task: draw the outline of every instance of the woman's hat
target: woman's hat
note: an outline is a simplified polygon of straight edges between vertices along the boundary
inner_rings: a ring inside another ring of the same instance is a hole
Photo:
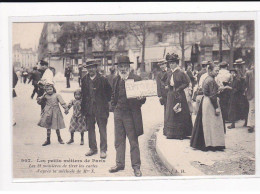
[[[241,59],[243,58],[240,58],[234,61],[236,62],[232,64],[236,65],[241,65],[245,63],[246,62]]]
[[[130,60],[128,56],[118,56],[117,59],[117,63],[114,64],[118,65],[122,65],[121,66],[125,65],[129,65],[133,63],[134,62],[130,62]]]

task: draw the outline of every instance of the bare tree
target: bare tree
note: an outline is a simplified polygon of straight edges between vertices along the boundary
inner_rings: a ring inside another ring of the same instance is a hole
[[[185,65],[185,50],[189,48],[191,46],[186,44],[186,39],[185,41],[186,34],[187,32],[192,30],[194,28],[194,24],[191,22],[183,21],[179,21],[181,22],[173,22],[172,25],[174,31],[178,33],[179,40],[179,44],[181,51],[181,66],[184,67]]]
[[[223,39],[226,45],[229,47],[230,51],[230,55],[229,62],[232,68],[233,65],[234,59],[234,54],[235,48],[242,47],[243,47],[246,42],[245,39],[245,37],[241,36],[240,32],[239,32],[241,27],[244,23],[245,22],[235,21],[226,21],[222,22],[223,29],[225,30],[225,33],[223,33]]]
[[[131,34],[135,37],[140,44],[142,48],[141,60],[141,64],[140,69],[141,67],[141,72],[144,72],[145,70],[145,51],[146,39],[148,32],[148,23],[143,21],[137,22],[127,22],[127,26],[130,33]]]

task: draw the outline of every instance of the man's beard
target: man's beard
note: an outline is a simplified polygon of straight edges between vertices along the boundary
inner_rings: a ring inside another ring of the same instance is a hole
[[[124,72],[119,71],[119,74],[122,79],[125,80],[128,78],[130,71],[122,71]]]

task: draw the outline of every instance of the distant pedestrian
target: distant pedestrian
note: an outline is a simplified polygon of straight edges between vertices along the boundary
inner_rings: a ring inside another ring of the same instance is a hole
[[[27,69],[25,69],[22,71],[22,75],[24,84],[28,81],[27,80],[29,74]]]
[[[110,73],[107,77],[109,83],[112,88],[112,86],[114,77],[115,78],[116,77],[115,68],[113,65],[109,70],[110,70]]]
[[[47,129],[47,140],[41,145],[44,146],[48,145],[52,142],[50,142],[51,129],[56,130],[57,137],[60,144],[64,144],[64,143],[60,135],[60,129],[61,129],[65,128],[65,124],[63,118],[59,105],[60,104],[65,110],[66,112],[67,108],[66,104],[60,94],[55,93],[53,85],[49,84],[50,85],[45,85],[45,91],[46,93],[42,96],[37,98],[37,100],[38,104],[45,103],[45,106],[43,112],[42,112],[40,121],[38,123],[39,126]]]
[[[34,86],[33,94],[32,92],[31,98],[33,99],[33,98],[36,93],[38,98],[38,90],[39,88],[38,83],[40,80],[42,76],[41,74],[37,69],[37,67],[33,67],[33,70],[29,79],[28,84],[32,81],[32,85]]]
[[[73,108],[73,113],[72,117],[70,121],[70,125],[69,129],[71,136],[70,140],[66,143],[68,144],[70,144],[74,143],[74,133],[76,132],[80,132],[81,136],[81,141],[80,145],[84,145],[84,132],[86,132],[87,131],[86,120],[85,116],[82,114],[81,107],[82,99],[81,90],[76,90],[74,93],[74,97],[75,99],[71,101],[68,105],[68,108],[66,112],[65,112],[67,115],[69,110],[72,106]]]
[[[78,71],[79,69],[78,80],[79,85],[81,88],[81,83],[82,75],[83,65],[81,64],[79,64]]]
[[[252,133],[254,131],[255,125],[255,71],[253,63],[250,68],[251,69],[247,71],[246,76],[246,81],[247,87],[246,92],[247,98],[249,102],[249,108],[248,121],[248,125],[249,127],[248,132]]]
[[[213,150],[221,150],[225,149],[224,129],[224,125],[223,121],[220,107],[217,95],[219,91],[219,87],[214,79],[218,75],[219,68],[211,63],[208,67],[208,75],[204,81],[202,86],[203,94],[195,122],[192,132],[191,142],[190,143],[191,147],[204,151]]]
[[[65,69],[65,74],[67,86],[67,88],[70,88],[70,83],[71,71],[69,63],[67,63],[67,65]]]

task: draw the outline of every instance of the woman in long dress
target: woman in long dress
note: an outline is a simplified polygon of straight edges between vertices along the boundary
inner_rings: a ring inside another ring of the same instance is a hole
[[[219,90],[224,88],[219,88],[219,87],[214,79],[218,73],[219,67],[213,65],[209,65],[208,70],[209,75],[204,81],[202,85],[203,95],[202,100],[200,104],[198,113],[196,117],[195,123],[193,128],[190,146],[197,149],[205,151],[212,150],[221,150],[225,149],[224,128],[223,120],[218,97]]]
[[[165,130],[167,139],[182,139],[186,138],[191,135],[192,125],[191,115],[184,90],[186,88],[189,86],[189,80],[187,76],[178,66],[179,60],[177,56],[172,59],[169,63],[171,70],[167,77],[168,92],[167,97],[167,102],[165,118]]]

